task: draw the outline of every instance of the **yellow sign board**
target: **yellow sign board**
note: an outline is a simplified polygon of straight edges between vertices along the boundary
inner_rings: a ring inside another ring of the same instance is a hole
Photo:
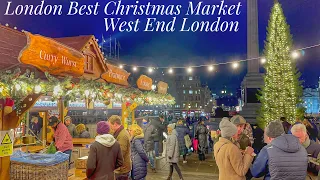
[[[2,144],[12,144],[12,142],[8,133],[6,133],[1,143]]]
[[[0,140],[1,140],[0,149],[0,157],[3,157],[12,155],[13,151],[13,130],[9,130],[11,131],[1,131],[0,134],[1,139]]]

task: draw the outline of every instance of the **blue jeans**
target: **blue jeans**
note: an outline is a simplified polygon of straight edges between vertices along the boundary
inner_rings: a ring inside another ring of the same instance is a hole
[[[155,141],[154,143],[155,155],[157,157],[159,157],[159,141]]]
[[[156,168],[155,161],[155,151],[148,151],[147,154],[149,160],[151,165],[151,168],[154,169]]]
[[[71,157],[72,151],[73,150],[67,150],[62,153],[64,153],[69,155],[69,169],[70,167]]]

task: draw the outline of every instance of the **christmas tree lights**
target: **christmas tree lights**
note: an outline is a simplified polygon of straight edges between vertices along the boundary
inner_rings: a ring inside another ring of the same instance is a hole
[[[280,4],[276,1],[272,9],[267,32],[267,39],[265,43],[265,48],[264,53],[266,61],[265,62],[266,73],[264,77],[264,82],[265,84],[260,93],[259,98],[262,104],[259,113],[258,121],[262,127],[271,121],[280,119],[280,117],[286,117],[289,122],[294,122],[297,117],[298,104],[301,102],[302,90],[301,82],[299,80],[300,74],[296,68],[296,64],[291,53],[292,43],[292,37],[290,33],[289,25],[287,24]]]

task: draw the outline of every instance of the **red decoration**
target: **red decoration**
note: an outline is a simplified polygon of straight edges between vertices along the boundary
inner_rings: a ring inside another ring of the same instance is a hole
[[[130,102],[126,102],[126,107],[128,107],[132,104]]]
[[[11,98],[6,98],[5,105],[6,106],[13,107],[14,103],[14,99],[13,101]]]

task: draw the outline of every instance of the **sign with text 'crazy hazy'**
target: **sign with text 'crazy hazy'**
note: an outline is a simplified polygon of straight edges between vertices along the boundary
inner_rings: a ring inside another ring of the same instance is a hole
[[[36,67],[42,71],[55,75],[65,76],[70,75],[76,77],[83,75],[84,71],[84,56],[80,52],[73,49],[67,46],[52,39],[38,35],[34,35],[28,32],[25,32],[27,39],[27,44],[21,51],[18,58],[20,62],[24,64],[28,64]]]
[[[107,64],[107,68],[108,68],[107,72],[103,73],[101,77],[108,82],[121,85],[128,86],[128,82],[127,80],[130,74],[126,70],[122,69],[110,64]]]
[[[146,90],[152,90],[152,79],[150,77],[143,75],[141,75],[137,81],[137,85],[139,89]]]

